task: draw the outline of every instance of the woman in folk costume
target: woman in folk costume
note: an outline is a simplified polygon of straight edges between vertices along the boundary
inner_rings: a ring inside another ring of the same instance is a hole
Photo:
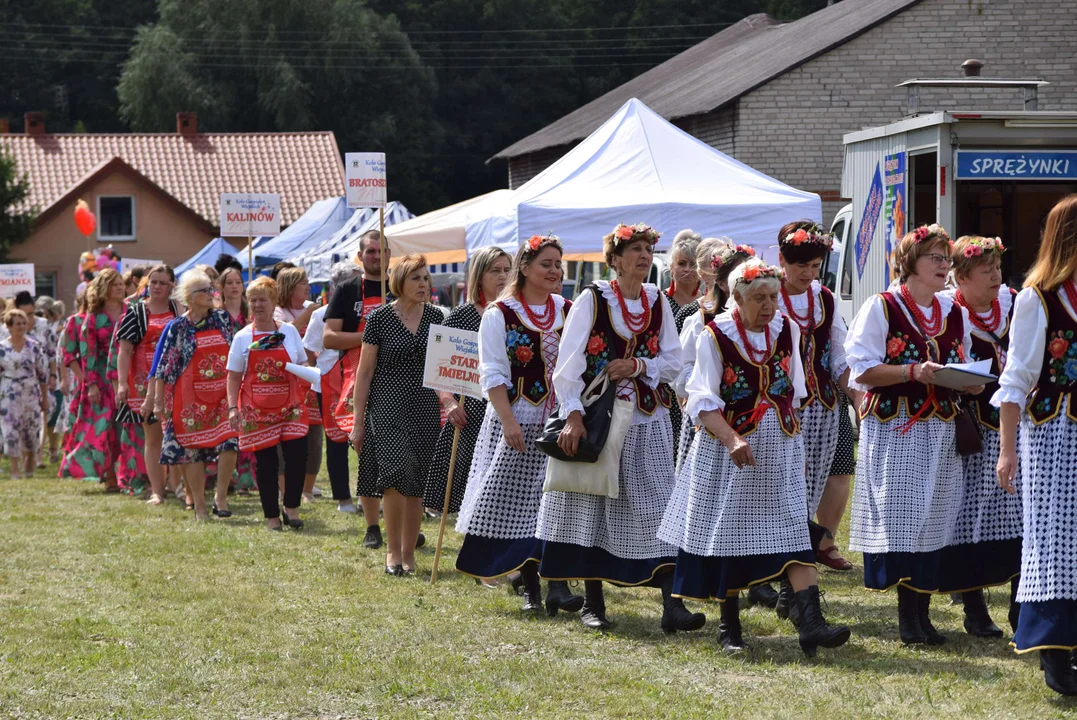
[[[733,247],[734,244],[731,239],[723,236],[719,238],[706,238],[699,243],[696,253],[696,266],[700,278],[702,295],[694,300],[680,306],[674,313],[676,326],[679,334],[683,328],[686,319],[699,312],[701,303],[714,286],[716,281],[716,275],[712,265],[714,255],[722,248]]]
[[[534,537],[548,458],[533,444],[555,406],[552,376],[557,361],[559,344],[570,303],[558,294],[563,278],[561,241],[554,235],[534,236],[517,250],[507,287],[483,315],[480,325],[480,381],[488,403],[475,446],[465,494],[455,528],[465,536],[455,565],[459,571],[477,578],[494,578],[519,570],[522,578],[525,612],[543,609],[538,571],[541,543]],[[560,610],[575,612],[583,606],[583,598],[571,594],[565,581],[550,583],[546,599],[547,614],[554,615]]]
[[[298,511],[301,502],[307,459],[308,418],[305,403],[307,385],[286,369],[287,363],[305,364],[307,355],[295,326],[274,319],[278,287],[271,278],[263,276],[255,279],[246,289],[253,322],[238,332],[232,342],[228,355],[227,405],[230,426],[239,432],[239,450],[254,453],[256,478],[264,516],[270,531],[282,531],[284,523],[295,530],[304,527]],[[278,445],[283,452],[284,465],[283,516],[278,498],[282,495],[277,480],[279,467]]]
[[[849,628],[829,625],[822,616],[808,522],[803,475],[804,453],[796,408],[806,393],[798,329],[777,310],[782,271],[753,259],[736,268],[729,278],[733,308],[710,321],[698,338],[696,365],[688,385],[688,413],[706,429],[695,436],[657,536],[679,548],[673,589],[676,596],[721,601],[719,643],[729,652],[745,649],[739,614],[739,591],[787,573],[800,614],[799,642],[806,655],[815,656],[818,647],[836,648],[849,640]]]
[[[233,337],[231,322],[226,312],[214,308],[216,290],[205,271],[193,269],[185,272],[173,294],[173,300],[186,306],[187,310],[166,326],[157,347],[155,364],[150,373],[155,380],[153,413],[163,422],[160,462],[166,466],[180,466],[187,486],[187,500],[198,520],[208,519],[205,503],[205,463],[217,461],[219,479],[212,508],[213,514],[223,518],[232,516],[227,504],[228,478],[232,478],[237,458],[237,435],[229,423],[225,364]]]
[[[129,443],[136,438],[143,440],[139,449],[144,453],[142,463],[136,463],[135,468],[148,476],[151,489],[150,504],[159,505],[164,501],[166,468],[160,462],[161,448],[163,437],[159,418],[151,417],[154,398],[149,393],[153,384],[150,375],[157,344],[166,327],[179,313],[179,308],[170,298],[175,281],[173,269],[166,265],[157,265],[149,272],[148,297],[130,303],[117,329],[116,340],[117,402],[120,407],[118,421],[141,429],[141,436],[130,432],[126,434]]]
[[[965,614],[964,627],[969,634],[981,637],[1002,637],[1003,633],[992,621],[985,602],[983,588],[1011,584],[1009,619],[1012,629],[1016,632],[1019,607],[1015,601],[1021,560],[1022,516],[1021,497],[1004,492],[997,484],[996,464],[999,454],[999,411],[989,403],[998,388],[998,383],[990,383],[982,394],[968,399],[967,404],[978,424],[984,451],[963,458],[964,497],[950,545],[943,550],[940,578],[942,592],[961,594]],[[957,291],[945,291],[968,312],[972,336],[971,361],[991,360],[991,374],[999,376],[1006,364],[1010,328],[1016,292],[1002,283],[1001,259],[1005,248],[998,238],[964,236],[955,243],[953,254]]]
[[[111,269],[104,269],[89,285],[86,291],[87,311],[79,335],[79,350],[82,375],[76,416],[73,427],[71,444],[60,465],[60,476],[98,480],[106,485],[106,492],[119,492],[116,482],[115,466],[119,453],[119,441],[115,419],[116,405],[113,386],[107,379],[107,360],[114,329],[122,314],[124,295],[124,283],[119,273]]]
[[[864,552],[864,583],[867,588],[879,591],[897,587],[899,635],[905,644],[941,644],[947,639],[933,627],[928,614],[931,597],[943,584],[939,574],[942,549],[950,542],[963,494],[961,463],[955,443],[956,392],[933,383],[935,374],[946,364],[965,362],[972,348],[967,311],[943,293],[952,262],[950,238],[942,227],[931,224],[906,233],[894,251],[894,266],[900,281],[896,289],[876,295],[859,310],[849,330],[846,346],[852,388],[866,392],[860,407],[860,440],[851,520],[850,549]],[[972,395],[982,391],[982,386],[964,389]]]
[[[215,282],[218,292],[217,308],[228,313],[233,337],[250,322],[251,312],[246,297],[246,292],[241,268],[237,262],[222,266],[218,259],[219,276]],[[256,490],[253,453],[240,451],[237,459],[235,485],[237,493],[247,496],[251,491]],[[218,482],[222,481],[218,472]],[[225,477],[224,482],[230,481]]]
[[[1077,673],[1071,664],[1071,653],[1077,649],[1077,566],[1072,555],[1077,544],[1077,409],[1074,404],[1077,381],[1077,194],[1061,199],[1047,217],[1038,257],[1015,301],[1008,357],[992,404],[1000,408],[1000,455],[997,465],[998,481],[1008,493],[1016,493],[1015,481],[1019,474],[1023,507],[1023,539],[1020,580],[1016,599],[1021,605],[1014,645],[1018,654],[1038,650],[1047,686],[1063,695],[1077,695]]]
[[[666,384],[675,380],[682,366],[681,349],[671,308],[657,287],[643,282],[649,272],[659,233],[645,224],[619,225],[602,240],[606,264],[617,273],[616,281],[599,281],[578,297],[567,318],[553,380],[565,425],[557,443],[568,456],[575,455],[584,432],[582,396],[589,383],[603,372],[615,383],[617,396],[628,400],[635,407],[619,461],[618,498],[567,492],[548,492],[542,498],[537,535],[543,542],[540,574],[550,580],[585,580],[585,600],[580,617],[585,626],[594,629],[608,628],[602,581],[624,586],[660,586],[663,603],[661,626],[666,633],[699,629],[705,622],[705,615],[690,612],[671,594],[675,548],[655,537],[673,485],[674,457],[668,407],[676,400]]]
[[[702,280],[698,270],[697,257],[702,236],[688,228],[679,232],[674,239],[669,252],[670,271],[671,275],[670,286],[663,291],[671,308],[672,314],[676,317],[681,307],[696,300],[701,294]],[[670,407],[670,419],[674,434],[674,458],[679,456],[679,443],[683,421],[680,402],[673,402]],[[673,388],[667,384],[665,392],[673,392]]]
[[[831,251],[832,237],[812,220],[801,220],[786,224],[778,231],[779,261],[784,273],[779,309],[800,331],[801,344],[800,353],[805,369],[806,396],[798,407],[806,459],[807,504],[809,520],[814,517],[819,506],[837,448],[841,406],[838,395],[842,393],[856,400],[848,385],[848,370],[844,346],[847,334],[846,323],[837,311],[833,294],[817,280],[823,261]],[[817,561],[836,570],[849,570],[853,565],[839,553],[835,544],[829,543],[817,553]]]

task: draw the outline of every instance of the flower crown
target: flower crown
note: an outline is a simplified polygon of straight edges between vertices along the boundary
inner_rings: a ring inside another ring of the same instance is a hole
[[[917,227],[914,233],[914,243],[918,244],[933,237],[939,237],[949,243],[951,240],[946,230],[940,224],[934,223],[930,225]]]
[[[562,245],[559,237],[551,233],[547,235],[542,235],[534,234],[527,242],[527,252],[531,254],[535,254],[540,251],[543,247],[549,246],[553,246],[562,251]]]
[[[1006,249],[1000,238],[996,237],[992,238],[982,237],[969,237],[964,239],[967,244],[962,253],[965,258],[980,257],[986,253],[993,252],[1004,253]]]
[[[800,246],[804,244],[817,244],[829,249],[833,246],[833,236],[823,230],[820,226],[813,224],[811,227],[798,229],[796,231],[786,234],[779,242],[780,245],[787,245]]]
[[[644,223],[638,223],[635,225],[618,224],[606,238],[612,240],[614,247],[637,240],[643,240],[652,246],[656,244],[662,234]]]
[[[755,249],[746,245],[733,245],[731,244],[720,247],[713,256],[711,262],[711,269],[716,272],[723,266],[732,260],[736,255],[740,254],[746,257],[756,257]]]
[[[731,289],[740,284],[748,284],[761,279],[771,279],[782,280],[785,272],[779,267],[768,265],[760,260],[750,260],[734,269],[729,280],[729,285]]]

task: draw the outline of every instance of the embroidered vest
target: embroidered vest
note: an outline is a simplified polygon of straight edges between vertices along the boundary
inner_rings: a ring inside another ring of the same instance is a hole
[[[1047,320],[1043,362],[1038,380],[1029,397],[1026,409],[1034,423],[1038,425],[1055,418],[1059,413],[1064,400],[1069,399],[1067,415],[1070,420],[1077,422],[1077,409],[1074,405],[1074,394],[1077,390],[1077,323],[1063,305],[1058,292],[1042,292],[1037,289]]]
[[[551,377],[553,368],[548,368],[542,352],[542,342],[543,332],[529,328],[521,320],[518,314],[507,306],[503,301],[496,304],[501,311],[505,322],[506,332],[506,349],[511,368],[511,384],[508,388],[508,398],[511,405],[522,397],[533,405],[538,406],[543,404],[552,391]],[[562,311],[562,316],[567,315],[572,303],[566,300]],[[550,331],[560,337],[564,326],[563,321],[561,327]]]
[[[663,317],[661,305],[664,301],[660,292],[651,311],[649,325],[631,338],[625,338],[614,330],[611,314],[613,309],[596,286],[589,286],[588,290],[593,292],[596,300],[591,332],[585,352],[586,366],[583,376],[585,386],[589,384],[610,360],[637,357],[643,359],[657,358]],[[655,389],[650,388],[641,378],[637,377],[632,380],[637,400],[637,408],[646,415],[651,415],[660,407],[671,408],[674,396],[668,385],[662,383]]]
[[[990,340],[984,339],[976,332],[972,332],[971,353],[973,361],[988,359],[992,361],[991,374],[1000,377],[1003,365],[1000,356],[1004,357],[1008,349],[1010,325],[1012,321],[1014,306],[1013,298],[1016,294],[1016,290],[1008,288],[1011,298],[1010,308],[1003,333],[999,335],[1000,347]],[[999,431],[999,409],[990,404],[990,399],[999,388],[999,383],[995,381],[985,386],[985,390],[977,396],[966,397],[964,401],[982,425],[995,431]]]
[[[770,357],[762,364],[756,364],[747,357],[744,352],[711,321],[706,326],[718,347],[724,369],[719,394],[725,405],[723,413],[727,423],[743,437],[755,431],[764,413],[772,408],[777,412],[780,425],[786,435],[793,436],[801,431],[793,403],[794,390],[790,370],[793,346],[789,322],[787,318],[776,340]]]
[[[883,300],[888,323],[885,354],[885,363],[889,365],[909,365],[937,359],[940,364],[964,362],[963,337],[964,328],[961,309],[955,302],[944,320],[940,333],[929,341],[925,340],[916,326],[906,315],[897,296],[889,291],[879,295]],[[941,386],[934,386],[934,400],[927,408],[923,408],[929,397],[929,387],[922,383],[911,381],[890,386],[873,388],[866,393],[860,409],[860,418],[872,415],[882,422],[887,422],[897,416],[903,403],[910,419],[917,415],[916,421],[925,421],[933,417],[949,422],[956,416],[955,392]],[[936,352],[934,358],[929,350],[928,341]]]
[[[831,352],[831,337],[835,307],[833,295],[827,287],[822,287],[820,295],[822,307],[822,316],[818,325],[814,327],[810,338],[805,334],[801,333],[800,344],[801,357],[805,368],[805,380],[807,395],[799,406],[804,409],[818,399],[828,410],[833,410],[838,400],[836,382],[832,375],[830,366]]]

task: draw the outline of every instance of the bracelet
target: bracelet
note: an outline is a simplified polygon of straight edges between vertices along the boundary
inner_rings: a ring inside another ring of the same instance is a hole
[[[229,406],[228,410],[230,411],[233,410],[238,410],[238,406]]]

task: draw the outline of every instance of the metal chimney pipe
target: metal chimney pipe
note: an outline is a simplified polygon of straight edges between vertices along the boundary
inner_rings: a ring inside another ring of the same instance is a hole
[[[981,71],[984,65],[982,61],[975,59],[967,59],[961,66],[965,77],[981,77]]]

